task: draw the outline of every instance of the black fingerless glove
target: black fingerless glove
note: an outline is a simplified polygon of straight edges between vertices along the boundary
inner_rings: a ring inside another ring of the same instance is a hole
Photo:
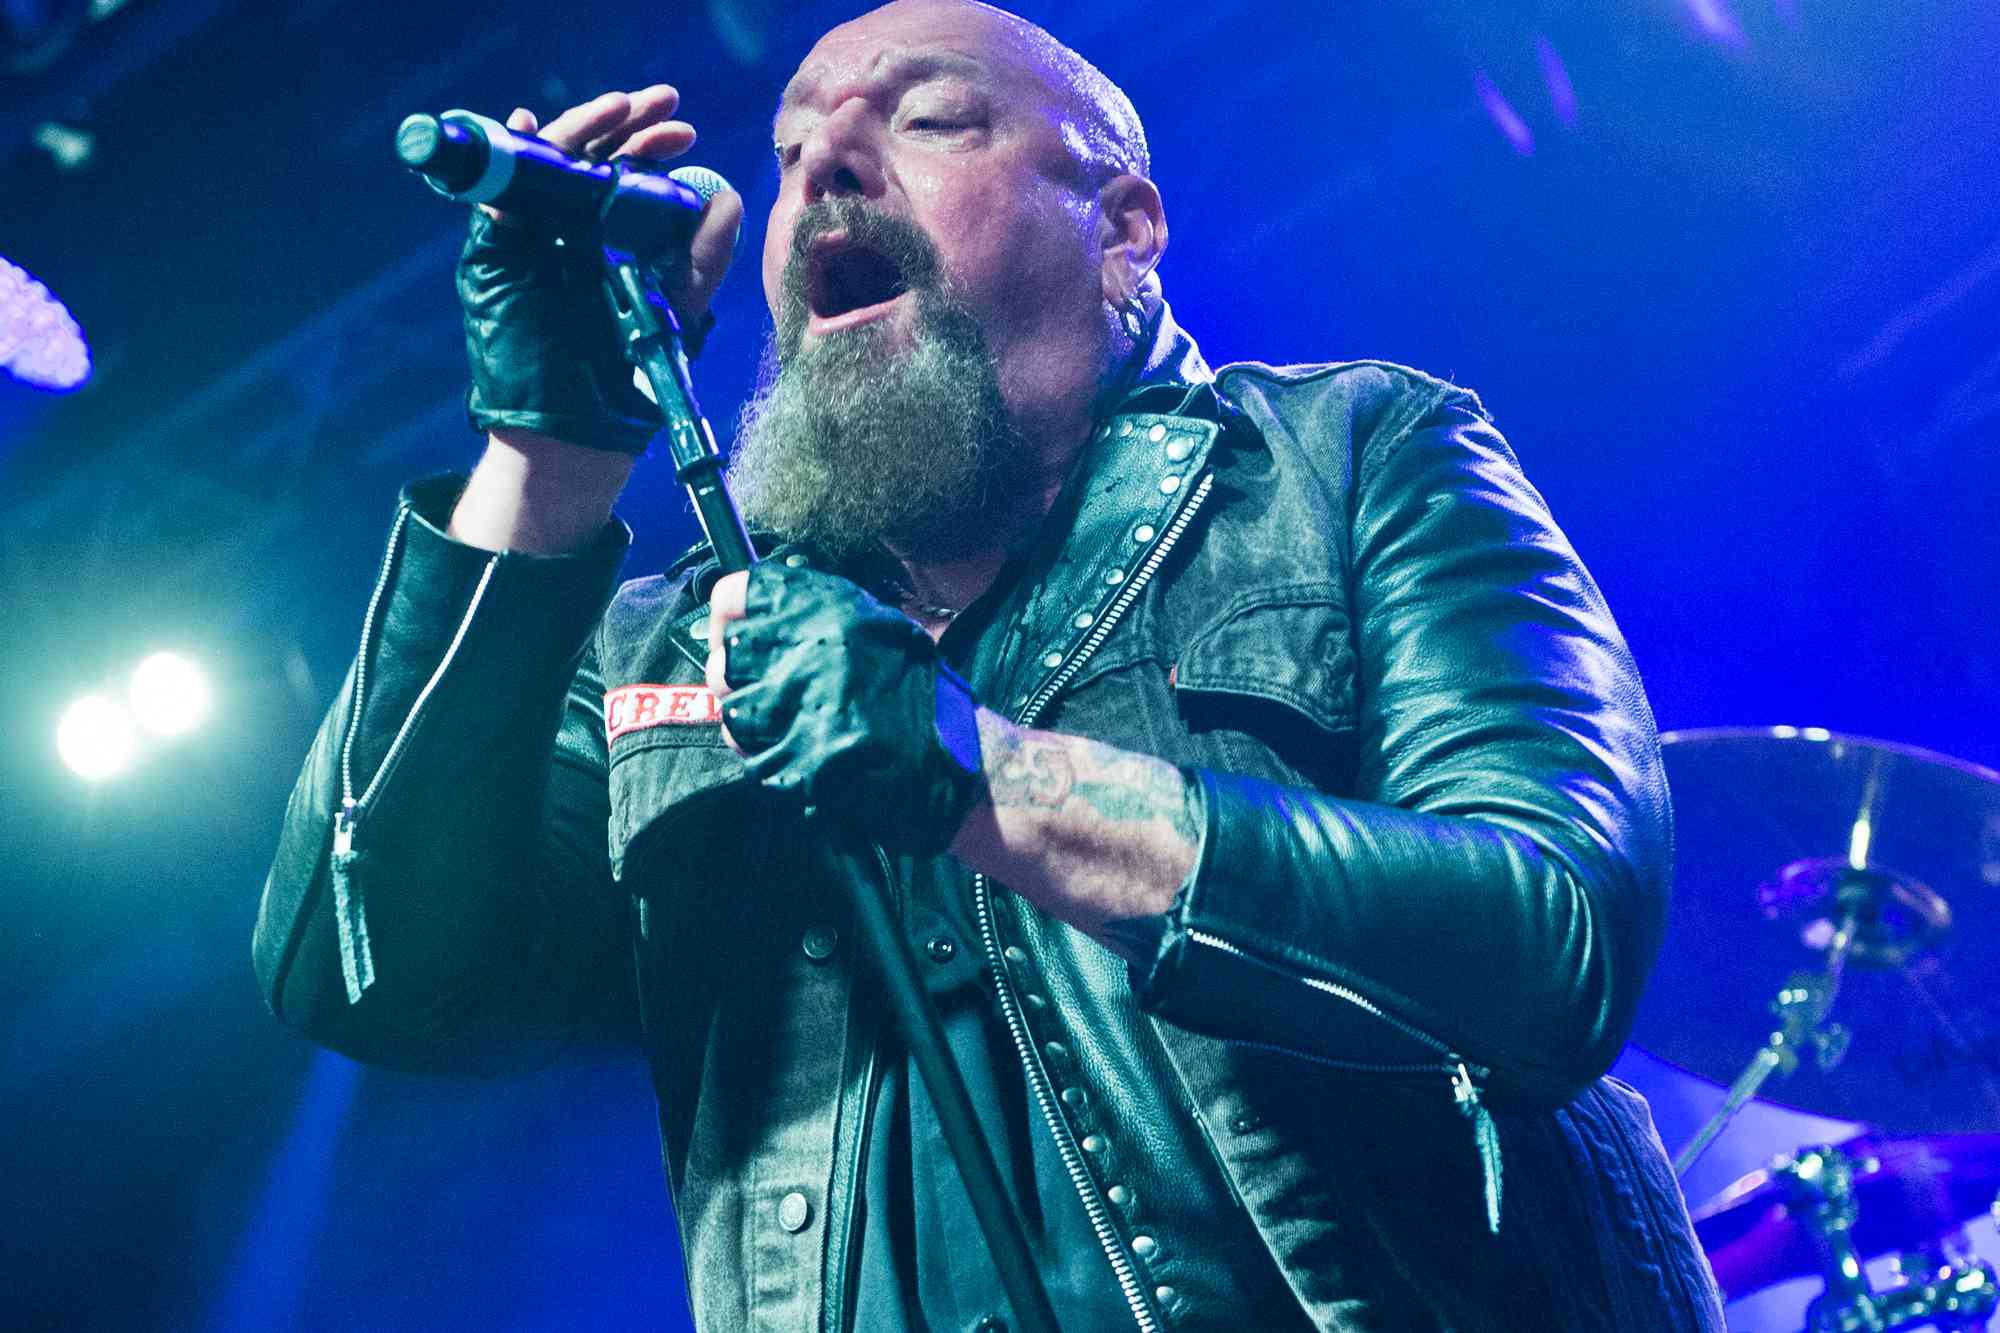
[[[467,402],[470,423],[481,432],[498,427],[526,429],[584,447],[640,456],[664,421],[658,408],[633,382],[633,368],[625,359],[603,289],[604,257],[596,245],[559,243],[542,228],[515,220],[501,224],[476,207],[457,271],[471,381]],[[691,356],[713,320],[705,319],[702,327],[683,336]]]
[[[924,856],[943,852],[984,790],[974,698],[968,686],[940,660],[936,645],[920,627],[844,578],[766,560],[750,571],[745,618],[732,626],[727,648],[725,723],[748,757],[749,772],[769,789],[792,795],[825,816],[891,849]]]

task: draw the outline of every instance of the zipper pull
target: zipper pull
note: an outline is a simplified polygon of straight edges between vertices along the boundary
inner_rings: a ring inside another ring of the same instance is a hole
[[[339,950],[348,1003],[357,1003],[375,976],[360,887],[355,872],[362,855],[354,849],[355,828],[358,821],[358,805],[353,799],[345,799],[335,817],[330,865]]]
[[[1453,1063],[1450,1073],[1455,1100],[1461,1112],[1471,1121],[1475,1145],[1481,1164],[1487,1218],[1490,1232],[1497,1234],[1500,1226],[1502,1186],[1501,1150],[1497,1123],[1484,1105],[1466,1062],[1455,1054],[1446,1057]]]

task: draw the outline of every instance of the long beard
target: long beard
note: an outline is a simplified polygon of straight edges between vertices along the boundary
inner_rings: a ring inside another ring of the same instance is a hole
[[[907,222],[870,211],[854,199],[813,204],[800,219],[760,389],[743,408],[728,474],[729,485],[750,521],[842,557],[886,545],[905,554],[936,559],[969,553],[1001,536],[1001,519],[1027,457],[1004,409],[996,366],[976,321],[942,282],[929,240]],[[805,262],[811,238],[835,226],[893,260],[917,302],[914,336],[907,347],[892,346],[893,332],[879,321],[802,344],[807,316]]]

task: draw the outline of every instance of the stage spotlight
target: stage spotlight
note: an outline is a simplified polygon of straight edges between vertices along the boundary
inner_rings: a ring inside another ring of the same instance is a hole
[[[94,154],[96,144],[95,137],[90,131],[53,121],[42,121],[33,129],[32,141],[47,154],[54,166],[61,172],[76,172],[88,166]]]
[[[156,736],[173,736],[188,731],[205,717],[210,703],[210,692],[206,679],[195,664],[174,652],[157,652],[142,660],[133,671],[128,692],[131,713],[145,730]]]
[[[128,767],[136,755],[138,738],[134,719],[124,707],[101,694],[79,698],[65,711],[57,730],[57,748],[64,762],[78,776],[95,781],[113,776]]]

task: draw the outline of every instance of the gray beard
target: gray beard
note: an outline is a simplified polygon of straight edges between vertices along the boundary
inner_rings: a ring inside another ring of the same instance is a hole
[[[764,380],[742,412],[726,479],[748,521],[844,559],[885,545],[908,557],[943,559],[971,553],[1004,536],[1005,512],[1021,481],[1027,454],[1007,416],[993,359],[974,318],[935,280],[918,284],[915,332],[910,347],[891,349],[892,330],[878,321],[802,345],[805,316],[802,293],[789,289],[766,352]]]

